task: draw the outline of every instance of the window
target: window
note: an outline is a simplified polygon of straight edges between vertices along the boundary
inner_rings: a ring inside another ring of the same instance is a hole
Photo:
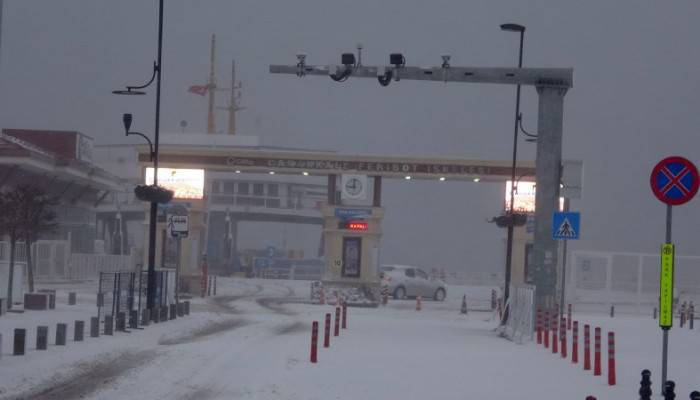
[[[245,182],[240,182],[242,183],[238,183],[238,194],[244,195],[248,195],[249,193],[249,183]]]
[[[224,181],[223,184],[223,192],[226,194],[234,194],[234,192],[235,186],[233,181]]]
[[[408,277],[414,278],[415,276],[415,270],[413,269],[406,269],[405,271],[405,275]]]
[[[268,184],[268,196],[273,197],[278,197],[279,195],[279,188],[277,184]]]
[[[254,185],[253,183],[253,195],[256,196],[263,196],[264,194],[264,184],[259,183],[255,183]]]
[[[422,279],[428,279],[428,277],[427,273],[422,270],[418,269],[415,270],[417,276]]]

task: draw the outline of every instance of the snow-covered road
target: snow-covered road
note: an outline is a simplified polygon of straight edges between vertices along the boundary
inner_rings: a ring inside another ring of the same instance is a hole
[[[591,394],[603,399],[635,399],[641,368],[653,370],[654,391],[658,393],[660,336],[652,318],[620,317],[613,319],[592,315],[578,316],[582,322],[602,325],[604,330],[615,329],[617,337],[618,386],[608,387],[604,378],[595,376],[533,343],[518,345],[500,338],[493,331],[495,323],[487,312],[472,312],[466,317],[459,314],[459,302],[465,289],[452,290],[445,303],[425,302],[423,312],[414,311],[414,301],[392,301],[389,306],[376,309],[349,308],[349,329],[341,331],[340,337],[332,337],[330,350],[319,347],[319,364],[309,363],[310,328],[312,320],[322,322],[325,312],[333,312],[333,307],[304,304],[309,292],[308,282],[221,279],[218,296],[195,301],[191,316],[111,338],[88,339],[84,344],[71,343],[63,349],[52,346],[45,352],[35,352],[30,336],[27,357],[11,357],[8,339],[3,339],[3,357],[0,361],[0,397],[11,399],[165,399],[188,400],[231,399],[490,399],[582,399]],[[700,359],[700,332],[676,329],[671,334],[671,377],[677,380],[679,399],[700,386],[695,359]],[[19,319],[18,315],[0,318],[0,332],[10,335],[11,318]],[[480,293],[469,292],[471,298],[489,296],[490,288]],[[54,316],[69,312],[78,313],[80,309],[60,309]],[[86,313],[95,310],[85,303]]]

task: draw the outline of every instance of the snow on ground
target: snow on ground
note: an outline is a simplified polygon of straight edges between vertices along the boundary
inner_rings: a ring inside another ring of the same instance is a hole
[[[303,303],[309,296],[309,282],[297,281],[219,279],[219,296],[193,300],[192,315],[129,333],[116,333],[114,337],[86,338],[85,344],[69,342],[63,349],[52,345],[45,353],[34,350],[34,331],[39,322],[55,327],[57,321],[87,320],[95,311],[93,285],[88,284],[71,288],[59,287],[57,310],[0,316],[0,331],[3,335],[3,353],[0,362],[0,399],[164,399],[187,400],[231,399],[490,399],[583,399],[590,394],[602,399],[636,399],[640,371],[644,368],[652,369],[653,391],[659,393],[661,333],[652,317],[620,316],[612,319],[602,314],[576,314],[578,321],[616,331],[618,386],[608,388],[605,377],[596,377],[536,344],[517,345],[494,334],[496,323],[489,312],[471,312],[466,316],[458,314],[462,296],[465,292],[471,308],[482,308],[489,301],[491,288],[450,287],[445,303],[425,301],[421,312],[415,311],[415,300],[393,301],[385,308],[349,308],[349,328],[331,339],[331,349],[319,348],[319,364],[309,363],[310,325],[315,319],[322,323],[325,312],[333,312],[333,307]],[[694,331],[677,329],[671,330],[669,377],[677,382],[678,398],[687,398],[689,391],[700,388],[697,361],[700,357],[700,328]],[[27,356],[11,357],[11,329],[22,326],[30,330]],[[67,289],[81,291],[78,306],[67,306]]]

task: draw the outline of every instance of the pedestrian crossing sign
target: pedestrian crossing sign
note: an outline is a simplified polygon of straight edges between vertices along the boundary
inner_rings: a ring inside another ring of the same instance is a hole
[[[552,233],[553,240],[577,240],[580,236],[580,212],[555,212],[553,216]]]

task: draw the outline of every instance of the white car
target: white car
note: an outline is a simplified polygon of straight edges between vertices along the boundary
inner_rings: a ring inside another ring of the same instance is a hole
[[[380,269],[382,280],[382,284],[388,288],[388,292],[395,299],[403,299],[409,297],[414,297],[421,296],[426,299],[431,298],[437,301],[444,301],[446,296],[446,283],[439,279],[431,278],[428,273],[421,269],[416,267],[400,265],[383,265]]]

